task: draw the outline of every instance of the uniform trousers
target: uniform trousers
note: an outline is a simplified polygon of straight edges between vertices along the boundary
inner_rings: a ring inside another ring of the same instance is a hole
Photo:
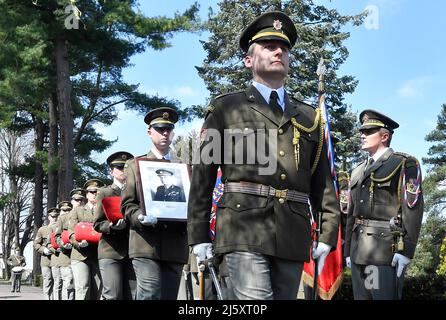
[[[59,266],[53,266],[52,268],[51,266],[51,271],[53,279],[53,295],[52,293],[53,300],[61,300],[62,284],[62,280],[61,267]]]
[[[71,265],[72,269],[75,287],[75,300],[99,300],[101,296],[102,290],[102,283],[101,279],[98,265],[97,260],[95,261],[89,259],[83,260],[85,261],[73,260],[71,261]]]
[[[396,267],[386,266],[359,265],[352,262],[351,264],[352,278],[352,285],[354,300],[401,300],[404,278],[404,272],[399,279],[396,275]]]
[[[136,277],[131,260],[128,258],[118,260],[116,259],[99,259],[99,267],[101,275],[103,287],[102,296],[104,300],[136,300]]]
[[[233,299],[242,300],[294,300],[296,299],[304,263],[300,262],[292,261],[257,253],[236,251],[224,255],[227,265],[232,286]]]
[[[12,271],[11,278],[11,283],[12,287],[11,288],[11,292],[20,292],[21,288],[21,283],[22,271],[18,272],[16,272]]]
[[[178,263],[154,260],[149,258],[132,258],[132,263],[135,271],[137,283],[137,291],[136,300],[176,300],[182,275],[182,271],[184,264]]]
[[[61,276],[62,280],[62,295],[61,293],[62,300],[74,300],[75,296],[75,292],[73,280],[73,275],[71,266],[69,265],[70,266],[60,267]]]
[[[52,268],[48,266],[41,266],[43,292],[45,300],[53,300],[53,287],[54,283],[52,273]]]

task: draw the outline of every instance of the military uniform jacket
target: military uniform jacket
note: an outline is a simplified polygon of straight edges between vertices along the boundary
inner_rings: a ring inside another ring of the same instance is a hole
[[[179,186],[172,185],[167,188],[163,185],[158,187],[154,197],[153,200],[156,201],[169,201],[180,202],[184,202],[186,201],[184,193],[182,189],[183,188],[177,187]]]
[[[120,196],[121,194],[121,189],[115,184],[111,185],[100,189],[96,197],[97,201],[94,218],[94,226],[95,230],[102,233],[102,236],[98,245],[98,259],[113,259],[120,260],[126,257],[128,253],[129,231],[128,224],[127,222],[127,227],[121,230],[114,230],[110,228],[110,223],[107,219],[102,206],[102,199],[107,197]]]
[[[405,172],[405,179],[411,190],[416,177],[420,174],[417,169],[418,161],[413,157],[399,153],[395,153],[389,148],[381,157],[366,169],[366,162],[361,163],[358,167],[353,170],[350,184],[351,194],[348,212],[344,256],[350,256],[352,262],[363,265],[390,265],[393,257],[392,246],[395,237],[390,233],[390,224],[386,223],[400,212],[402,216],[402,226],[405,232],[404,241],[404,251],[399,253],[413,259],[421,225],[424,205],[421,190],[421,176],[419,176],[420,182],[420,193],[414,207],[410,208],[407,202],[414,203],[415,195],[408,192],[406,201],[404,192],[405,186],[402,180]],[[385,226],[368,225],[355,223],[355,218],[381,221]]]
[[[308,194],[313,211],[322,213],[321,241],[335,248],[339,222],[339,206],[333,185],[324,143],[320,145],[321,131],[316,110],[307,104],[293,100],[285,94],[285,108],[282,119],[278,119],[255,87],[251,86],[247,90],[217,97],[210,106],[202,131],[201,153],[207,154],[206,149],[212,144],[213,138],[209,139],[209,130],[220,133],[222,148],[216,152],[226,156],[230,150],[234,156],[243,152],[243,163],[237,164],[234,159],[221,165],[223,183],[245,181],[273,187],[280,190],[289,189]],[[225,253],[233,251],[250,251],[301,262],[309,260],[311,236],[310,212],[308,203],[288,201],[281,203],[278,198],[232,192],[228,193],[224,192],[218,203],[216,225],[216,253]],[[206,242],[211,242],[209,234],[209,225],[213,190],[215,185],[219,164],[214,162],[209,164],[202,161],[198,164],[194,164],[188,206],[188,237],[190,245]],[[277,168],[273,173],[260,175],[258,169],[268,167],[257,156],[254,163],[246,160],[254,143],[256,151],[263,147],[263,154],[271,153],[272,161],[277,161]],[[224,132],[231,129],[238,133],[235,139],[243,140],[242,149],[237,152],[229,140],[224,137]],[[277,150],[273,149],[269,139],[270,134],[277,138]],[[293,140],[296,136],[295,130],[299,131],[298,145],[293,145]],[[308,129],[295,129],[292,119],[300,126]],[[311,168],[317,161],[317,165],[312,175]],[[317,151],[320,146],[322,151],[317,156]],[[261,138],[266,134],[266,140]]]
[[[127,161],[124,169],[127,178],[126,183],[121,196],[121,211],[130,223],[129,252],[129,258],[135,258],[140,257],[169,262],[182,263],[186,263],[188,259],[188,253],[186,227],[186,223],[182,222],[174,222],[160,221],[154,226],[143,226],[138,219],[138,215],[142,213],[138,191],[136,177],[136,163],[135,158]],[[156,160],[156,156],[152,152],[148,152],[147,158]],[[148,208],[149,213],[151,208]]]
[[[57,222],[56,220],[55,231],[55,238],[56,242],[59,246],[60,250],[59,257],[59,266],[63,267],[67,267],[71,265],[71,249],[67,249],[63,248],[63,243],[61,239],[61,235],[64,230],[68,230],[68,228],[70,213],[65,213],[67,214],[63,214],[59,215]]]
[[[44,248],[46,248],[50,241],[50,235],[51,233],[50,226],[46,225],[48,226],[43,226],[38,229],[33,245],[34,245],[34,249],[41,254],[40,266],[44,266],[49,267],[51,266],[51,256],[45,255],[44,252]]]
[[[70,241],[73,247],[71,253],[71,260],[83,261],[87,259],[97,262],[98,252],[98,246],[95,244],[89,243],[89,245],[83,248],[79,247],[79,242],[75,240],[74,228],[76,224],[83,221],[88,222],[93,222],[94,216],[94,211],[86,205],[74,208],[70,213],[69,222],[68,224],[69,236]]]

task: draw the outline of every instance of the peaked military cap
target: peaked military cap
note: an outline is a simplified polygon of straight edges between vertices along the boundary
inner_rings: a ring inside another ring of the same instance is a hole
[[[178,114],[174,109],[167,107],[159,107],[161,108],[154,109],[145,115],[144,122],[150,126],[161,127],[171,127],[173,128],[175,123],[178,121]]]
[[[246,53],[253,42],[269,40],[278,40],[287,44],[289,48],[293,47],[297,39],[297,31],[293,22],[287,15],[279,11],[271,11],[261,15],[248,25],[241,35],[239,41],[240,48]]]
[[[56,217],[59,216],[60,212],[60,210],[58,208],[54,207],[49,209],[48,210],[48,215],[52,217]]]
[[[165,169],[159,169],[155,171],[156,173],[157,174],[162,176],[173,175],[173,172],[170,171]]]
[[[81,188],[75,188],[77,189],[73,189],[70,193],[71,198],[75,200],[84,199],[86,195],[86,190],[85,190]]]
[[[131,153],[123,151],[118,151],[120,152],[116,152],[109,156],[106,161],[109,167],[113,166],[117,166],[122,167],[125,165],[126,161],[133,158],[133,156]]]
[[[84,183],[84,189],[87,191],[94,191],[105,185],[101,180],[97,179],[91,179]]]
[[[60,203],[59,201],[58,207],[60,210],[67,211],[71,210],[73,206],[72,205],[69,201],[61,201]]]
[[[359,116],[361,125],[359,130],[363,130],[375,128],[384,128],[388,130],[393,133],[394,129],[398,128],[399,124],[393,120],[386,116],[374,110],[368,109],[362,111]]]

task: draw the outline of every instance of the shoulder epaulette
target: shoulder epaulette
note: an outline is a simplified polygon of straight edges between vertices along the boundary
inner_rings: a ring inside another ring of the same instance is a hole
[[[400,156],[404,158],[405,158],[405,166],[408,167],[414,166],[418,165],[418,160],[413,156],[406,153],[400,152],[394,152],[395,155]]]
[[[215,100],[231,95],[239,94],[245,92],[245,90],[239,90],[237,91],[230,92],[219,94],[221,95],[217,95],[214,99]]]

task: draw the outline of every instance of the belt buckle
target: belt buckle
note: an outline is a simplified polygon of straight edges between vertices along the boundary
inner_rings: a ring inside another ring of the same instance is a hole
[[[280,190],[276,189],[275,192],[275,197],[280,198],[284,198],[284,200],[287,196],[288,189]]]

